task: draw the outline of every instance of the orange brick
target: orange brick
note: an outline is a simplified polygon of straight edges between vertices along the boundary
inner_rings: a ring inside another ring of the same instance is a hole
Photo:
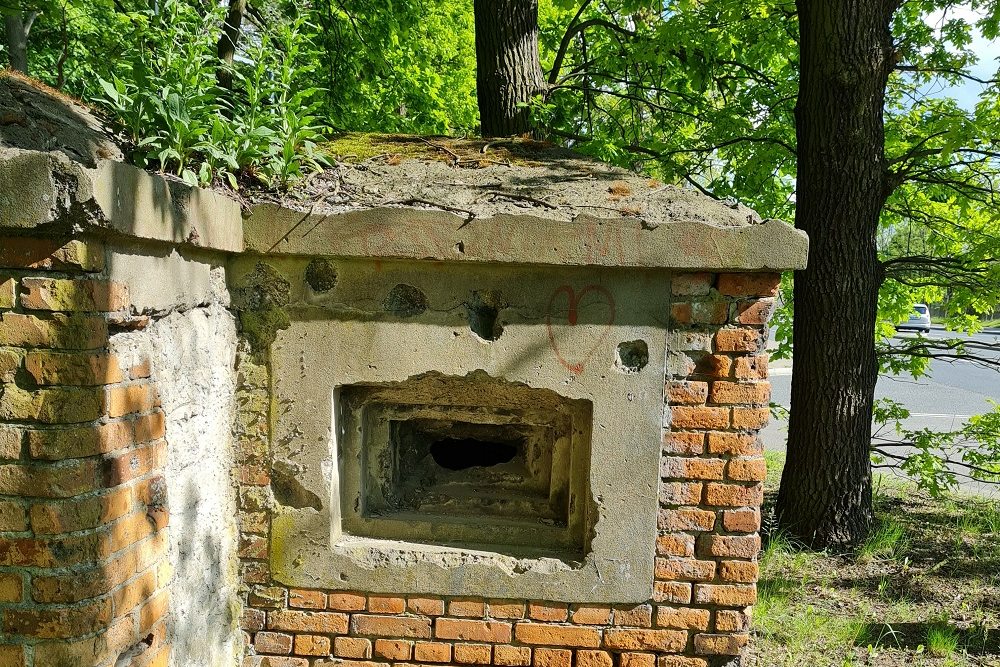
[[[471,664],[486,665],[490,664],[492,655],[491,645],[487,644],[463,644],[459,643],[454,645],[453,649],[454,661],[461,664]]]
[[[565,621],[568,617],[568,605],[566,604],[533,601],[528,603],[528,615],[531,619],[540,621],[559,622]]]
[[[716,289],[722,294],[728,296],[752,296],[763,297],[776,295],[781,279],[781,275],[776,273],[727,273],[718,275]]]
[[[712,535],[700,535],[697,542],[697,550],[700,554],[717,557],[752,559],[759,553],[761,543],[759,535],[742,535],[734,536]]]
[[[351,621],[351,633],[356,635],[424,639],[431,639],[431,622],[428,618],[400,616],[378,616],[362,614],[353,614]]]
[[[774,311],[775,305],[775,300],[770,298],[757,300],[740,302],[737,307],[737,312],[736,321],[741,324],[754,325],[764,325],[768,323]]]
[[[750,486],[745,486],[734,484],[709,483],[706,487],[705,494],[705,501],[707,505],[723,507],[759,507],[763,500],[763,488],[761,484]]]
[[[636,653],[628,652],[620,654],[620,667],[656,667],[656,658],[655,654],[643,653]]]
[[[263,631],[255,634],[254,641],[254,647],[259,653],[283,655],[292,653],[293,640],[292,636],[288,634]]]
[[[605,632],[605,647],[616,650],[643,651],[679,652],[683,651],[687,643],[687,632],[678,630],[656,629],[611,629]]]
[[[507,643],[511,641],[511,624],[505,622],[468,619],[438,618],[435,622],[435,638],[442,639],[471,641],[497,643]]]
[[[607,651],[591,650],[581,650],[576,652],[576,667],[613,667],[613,661],[611,656]]]
[[[155,440],[162,439],[165,435],[165,417],[163,411],[155,411],[153,413],[141,416],[136,419],[132,422],[135,444],[143,444]]]
[[[66,241],[62,238],[3,237],[0,240],[0,267],[21,269],[101,271],[104,267],[104,245],[91,241],[85,242],[78,240]]]
[[[696,584],[694,588],[694,601],[699,604],[711,604],[728,607],[746,607],[755,604],[757,599],[757,591],[755,585],[730,585]]]
[[[572,651],[563,649],[536,648],[533,652],[533,667],[571,667],[572,663]]]
[[[758,430],[765,427],[769,421],[770,417],[770,413],[769,408],[734,408],[732,418],[732,427],[736,429],[751,430]]]
[[[328,656],[331,652],[331,642],[328,637],[313,635],[306,635],[300,634],[295,636],[294,643],[294,652],[296,655],[311,656]]]
[[[707,437],[707,449],[709,453],[736,456],[745,456],[759,453],[762,449],[759,438],[755,435],[739,433],[717,432],[708,432]]]
[[[743,611],[731,610],[719,610],[716,612],[715,625],[715,630],[717,633],[728,632],[747,632],[750,627],[751,619],[749,614]]]
[[[30,454],[34,459],[55,460],[70,458],[79,458],[106,453],[124,448],[133,444],[134,438],[132,427],[128,422],[112,422],[103,425],[39,430],[29,430],[26,435]]]
[[[376,659],[381,658],[392,660],[410,660],[413,648],[413,642],[400,640],[377,639],[374,644],[373,654]]]
[[[729,405],[738,404],[748,405],[755,404],[767,404],[770,399],[770,383],[766,381],[752,382],[737,382],[716,380],[712,383],[709,398],[712,403]]]
[[[328,594],[327,608],[339,611],[364,611],[366,604],[366,597],[360,594],[347,592],[337,592]]]
[[[718,407],[710,407],[674,406],[670,408],[671,414],[671,427],[678,429],[718,429],[727,428],[730,423],[730,414],[728,408]]]
[[[613,624],[617,626],[649,628],[652,624],[652,609],[651,605],[645,604],[633,606],[620,606],[614,608],[613,620]]]
[[[340,613],[287,610],[279,610],[268,613],[268,628],[275,630],[321,634],[345,634],[348,629],[348,615]]]
[[[2,312],[0,316],[0,338],[6,345],[65,349],[72,350],[85,350],[101,348],[107,343],[108,337],[107,321],[102,316],[75,314],[69,315],[55,314],[45,317],[9,312]]]
[[[160,440],[145,446],[128,451],[117,457],[110,457],[105,460],[106,469],[105,476],[105,482],[107,486],[112,487],[118,486],[147,475],[155,470],[164,466],[166,462],[166,441]]]
[[[265,622],[265,611],[248,607],[243,609],[240,621],[240,628],[247,632],[255,632],[263,629]]]
[[[368,659],[372,658],[372,644],[370,640],[361,638],[339,636],[334,638],[334,655],[341,658]]]
[[[727,582],[748,583],[752,583],[757,581],[759,573],[759,568],[757,563],[753,561],[722,561],[719,565],[719,574],[721,579]]]
[[[707,354],[698,359],[695,365],[695,372],[699,375],[714,378],[725,378],[729,376],[733,365],[732,359],[728,356],[720,354]]]
[[[324,609],[326,606],[326,594],[321,591],[298,589],[289,589],[288,602],[289,607],[307,609]]]
[[[671,303],[670,312],[670,318],[675,324],[684,325],[691,324],[693,321],[693,311],[692,304],[687,302]]]
[[[694,508],[683,507],[676,509],[661,509],[658,514],[658,529],[671,532],[704,531],[710,531],[714,529],[716,518],[715,512]]]
[[[759,509],[741,509],[737,510],[725,510],[722,514],[722,522],[724,530],[731,532],[739,532],[748,533],[757,532],[761,526],[761,517]]]
[[[752,380],[753,379],[766,379],[769,375],[768,360],[768,355],[764,354],[762,355],[739,357],[736,360],[734,371],[734,376],[738,379]]]
[[[445,605],[444,600],[437,598],[428,598],[416,597],[407,599],[407,610],[412,613],[421,615],[432,616],[444,615]]]
[[[684,607],[676,607],[658,606],[656,613],[656,625],[661,628],[689,630],[706,630],[709,624],[710,616],[709,610]]]
[[[129,513],[133,507],[132,488],[122,487],[108,491],[107,493],[62,501],[33,503],[30,509],[31,527],[37,535],[63,533],[91,529],[115,520]]]
[[[722,459],[714,459],[691,457],[663,457],[661,461],[660,472],[662,479],[722,480],[724,476],[726,461]]]
[[[654,586],[653,599],[655,602],[675,604],[690,604],[692,593],[692,584],[683,582],[671,581],[655,581]]]
[[[518,642],[531,645],[560,646],[586,648],[598,648],[601,644],[601,632],[595,629],[583,627],[571,627],[552,625],[541,623],[518,623],[515,628],[515,636]]]
[[[665,389],[668,402],[675,405],[696,405],[705,403],[708,396],[708,383],[695,381],[675,381],[667,384]]]
[[[480,599],[462,598],[460,599],[453,599],[448,602],[448,612],[449,616],[482,618],[485,614],[485,610],[486,606],[484,601]]]
[[[521,602],[506,600],[490,600],[488,604],[488,612],[490,617],[501,619],[522,619],[525,615],[525,603]]]
[[[304,658],[281,656],[249,656],[244,659],[242,667],[309,667],[309,660]],[[339,667],[380,667],[385,663],[355,663],[352,661],[342,661],[338,663]],[[330,663],[316,663],[329,665]]]
[[[38,385],[72,385],[81,386],[111,384],[123,381],[125,377],[121,371],[117,357],[104,353],[75,353],[37,350],[28,353],[24,360],[25,368]]]
[[[698,658],[675,655],[658,656],[657,663],[657,667],[709,667],[708,661]]]
[[[656,544],[656,550],[658,555],[679,556],[692,556],[694,552],[694,536],[685,534],[668,534],[658,536]]]
[[[157,588],[157,571],[150,569],[112,593],[113,613],[115,618],[122,617],[143,602],[153,596]]]
[[[23,647],[18,645],[0,645],[0,666],[5,667],[25,667],[23,651]]]
[[[120,387],[112,387],[108,389],[106,399],[106,411],[109,417],[115,418],[129,414],[150,412],[157,404],[154,386],[150,384],[142,384]]]
[[[112,618],[112,605],[110,599],[69,608],[18,609],[14,608],[4,610],[3,629],[5,633],[37,638],[60,638],[77,636],[97,631],[108,625]]]
[[[493,664],[503,667],[528,667],[531,663],[531,651],[530,647],[514,646],[501,644],[494,646],[494,651]]]
[[[405,599],[386,595],[370,595],[368,598],[368,611],[374,613],[398,614],[405,612]]]
[[[609,625],[612,612],[611,607],[595,605],[573,605],[570,618],[573,624],[590,625]]]
[[[715,335],[714,344],[716,352],[735,352],[758,353],[764,350],[765,341],[762,330],[756,328],[743,327],[739,328],[720,329]]]
[[[694,638],[694,642],[695,652],[700,655],[729,655],[733,656],[740,655],[741,651],[747,644],[749,640],[749,636],[745,634],[723,634],[719,635],[709,634],[697,634]]]
[[[429,642],[419,641],[415,643],[414,652],[414,660],[419,662],[446,663],[451,661],[451,644],[442,642]]]
[[[0,602],[5,603],[15,603],[22,601],[23,591],[23,582],[20,574],[14,573],[0,573]]]
[[[762,458],[756,458],[754,459],[738,459],[732,460],[728,463],[726,473],[727,478],[736,481],[764,481],[766,478],[766,461]]]
[[[699,432],[672,431],[664,434],[663,445],[663,452],[673,454],[698,455],[703,454],[705,441],[705,433]]]
[[[716,566],[715,561],[701,561],[690,559],[677,559],[657,558],[655,565],[655,579],[671,581],[677,580],[698,581],[710,581],[714,578]]]
[[[124,284],[102,280],[82,279],[73,280],[30,277],[21,280],[22,291],[21,303],[24,308],[33,310],[110,312],[123,310],[128,307],[128,290]]]

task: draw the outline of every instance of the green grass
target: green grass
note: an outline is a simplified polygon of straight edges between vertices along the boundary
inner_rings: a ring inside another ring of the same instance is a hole
[[[955,652],[959,645],[959,635],[957,631],[946,623],[938,623],[927,627],[926,637],[926,647],[929,654],[936,657],[944,657],[949,656]]]
[[[888,519],[883,519],[878,522],[867,539],[858,550],[858,557],[871,559],[875,558],[894,559],[898,557],[904,552],[906,545],[906,531],[903,526]]]

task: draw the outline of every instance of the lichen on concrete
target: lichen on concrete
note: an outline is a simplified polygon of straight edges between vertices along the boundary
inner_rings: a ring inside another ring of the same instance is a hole
[[[263,262],[259,262],[253,271],[245,276],[242,283],[233,289],[232,303],[238,314],[241,334],[249,343],[256,354],[264,354],[275,340],[278,331],[290,327],[291,321],[285,309],[289,303],[291,287],[289,281],[271,266]]]

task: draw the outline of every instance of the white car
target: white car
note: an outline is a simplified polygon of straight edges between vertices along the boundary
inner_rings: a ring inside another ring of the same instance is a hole
[[[926,334],[930,332],[930,327],[931,323],[929,309],[926,304],[915,304],[908,320],[896,325],[896,330],[913,330],[920,331]]]

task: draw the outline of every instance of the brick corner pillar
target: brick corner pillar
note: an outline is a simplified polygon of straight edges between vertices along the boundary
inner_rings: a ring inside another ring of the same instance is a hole
[[[165,457],[165,423],[148,363],[123,369],[108,349],[110,330],[130,319],[127,287],[105,278],[105,251],[100,242],[68,238],[0,237],[0,663],[0,667],[94,667],[166,665],[170,656],[165,634],[169,579],[166,489],[162,475]]]

